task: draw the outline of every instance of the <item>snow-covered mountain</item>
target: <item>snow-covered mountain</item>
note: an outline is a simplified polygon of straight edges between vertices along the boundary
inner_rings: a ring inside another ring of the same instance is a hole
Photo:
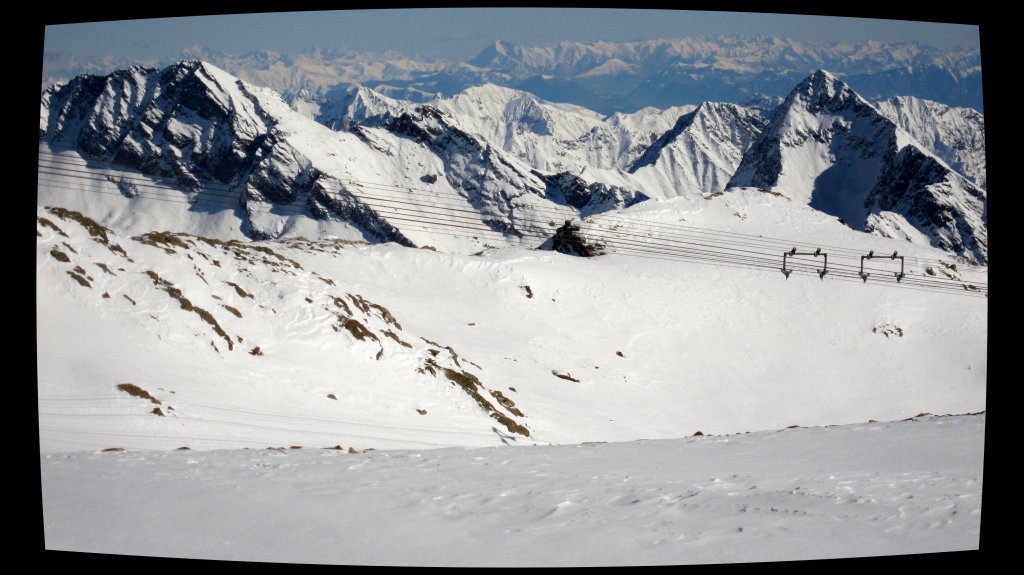
[[[343,211],[330,194],[341,186],[331,186],[289,136],[286,122],[296,117],[275,92],[243,83],[214,66],[191,60],[159,70],[136,67],[106,76],[82,76],[44,94],[40,115],[40,140],[56,150],[71,149],[87,159],[129,169],[147,176],[168,180],[194,203],[203,197],[216,196],[222,204],[231,202],[243,211],[240,226],[249,237],[275,237],[282,223],[260,215],[258,205],[304,206],[309,214]],[[354,199],[347,197],[349,215],[357,215],[363,230],[383,240],[410,241]],[[75,176],[61,171],[62,166],[49,166],[53,176]],[[306,131],[316,134],[316,124],[306,121]],[[335,135],[324,127],[321,132]]]
[[[468,63],[474,66],[502,71],[519,76],[542,74],[568,76],[620,74],[624,71],[671,67],[678,64],[695,69],[733,70],[739,72],[757,72],[780,67],[801,68],[823,63],[831,64],[849,74],[863,74],[898,67],[907,67],[926,60],[937,66],[959,71],[959,77],[976,72],[970,67],[979,65],[978,55],[971,50],[937,48],[913,42],[890,44],[873,41],[861,43],[834,43],[820,44],[775,37],[752,37],[721,35],[624,42],[590,42],[564,41],[545,46],[526,46],[500,40],[487,47]]]
[[[620,186],[540,172],[459,127],[457,122],[435,108],[425,105],[410,110],[364,90],[357,90],[341,112],[359,117],[386,111],[344,131],[331,130],[289,107],[277,93],[245,83],[210,64],[187,60],[160,70],[133,68],[102,77],[83,76],[43,94],[40,113],[40,141],[56,151],[69,150],[82,155],[94,167],[132,170],[145,187],[182,188],[193,212],[238,210],[239,227],[248,238],[263,238],[309,232],[422,246],[423,219],[417,215],[426,202],[432,215],[460,222],[468,232],[477,231],[475,249],[494,241],[541,235],[535,246],[551,233],[550,226],[583,210],[587,213],[624,206],[643,196]],[[48,176],[66,179],[88,175],[70,173],[66,157],[61,166],[48,162]],[[583,196],[566,203],[566,195],[578,195],[582,184]],[[212,198],[219,209],[202,206]]]
[[[645,197],[668,198],[683,195],[709,195],[722,191],[746,149],[767,122],[761,116],[761,111],[728,104],[704,103],[699,108],[684,106],[660,110],[648,108],[629,114],[617,113],[607,117],[574,105],[547,102],[530,93],[489,84],[467,90],[448,98],[436,99],[428,105],[441,111],[449,122],[493,147],[501,149],[541,172],[556,172],[560,181],[580,180],[586,186],[598,184],[620,188],[615,197],[640,197],[626,190],[642,190]],[[362,109],[373,109],[378,116],[394,117],[415,105],[408,103],[402,104],[360,86],[359,91],[347,92],[337,102],[324,105],[342,111],[343,117],[321,114],[319,120],[339,130],[342,122],[380,124],[381,120],[371,120]],[[352,94],[360,94],[369,104],[354,107]],[[587,214],[599,211],[592,205],[583,210]]]
[[[666,132],[629,166],[629,172],[660,181],[662,186],[679,190],[681,196],[683,190],[708,195],[724,190],[748,148],[761,133],[767,122],[757,111],[730,104],[703,103],[696,110],[680,117],[673,128]]]
[[[475,255],[331,239],[231,240],[176,230],[170,218],[146,224],[107,217],[119,207],[130,213],[140,198],[51,190],[43,183],[37,213],[37,299],[40,435],[45,452],[105,448],[154,449],[288,446],[394,448],[635,440],[831,424],[901,419],[920,413],[965,413],[985,409],[987,299],[977,292],[988,272],[966,266],[934,248],[856,232],[830,216],[754,190],[729,193],[710,201],[698,198],[641,203],[618,214],[596,215],[586,227],[609,244],[609,255],[591,259],[517,248],[489,249]],[[880,262],[866,283],[839,275],[869,250],[887,253],[897,249],[907,256],[906,278],[898,285]],[[821,280],[806,261],[788,278],[779,272],[782,252],[794,245],[806,252],[825,244],[835,271]],[[436,226],[427,241],[441,247],[445,236],[462,233],[457,225]],[[753,268],[734,264],[757,253]],[[698,243],[694,251],[666,247]],[[149,230],[127,233],[122,223]]]
[[[211,65],[189,61],[158,70],[136,67],[103,77],[82,76],[42,94],[39,137],[49,152],[80,154],[96,173],[82,172],[72,157],[47,163],[47,175],[77,189],[83,177],[99,178],[94,191],[135,195],[111,169],[129,169],[143,189],[182,189],[191,232],[207,233],[211,214],[217,214],[219,234],[233,221],[245,238],[313,235],[430,246],[430,224],[420,212],[427,207],[431,219],[446,217],[464,226],[465,238],[445,242],[446,249],[473,252],[487,244],[542,243],[563,220],[628,206],[648,198],[711,197],[729,186],[767,188],[839,217],[856,228],[934,245],[983,262],[987,258],[984,191],[958,176],[908,134],[831,74],[819,72],[801,83],[767,121],[761,110],[720,103],[604,116],[581,107],[548,102],[524,92],[488,84],[424,105],[394,100],[365,87],[336,91],[304,107],[288,104],[275,92],[252,86]],[[912,127],[975,161],[985,153],[970,146],[984,141],[961,123],[928,123],[929,114],[915,113]],[[143,221],[143,206],[117,217]]]
[[[952,107],[932,101],[906,96],[896,96],[876,104],[880,112],[893,121],[912,136],[915,140],[950,166],[982,188],[987,188],[984,116],[974,109]]]
[[[819,70],[795,88],[773,115],[771,122],[747,151],[729,186],[757,188],[779,194],[840,218],[854,228],[911,241],[926,242],[984,263],[987,259],[987,193],[955,171],[921,145],[915,139],[832,74]]]
[[[798,87],[768,121],[761,110],[720,103],[606,116],[490,85],[424,106],[397,101],[365,88],[296,103],[204,63],[189,60],[160,70],[140,68],[74,79],[41,95],[36,255],[37,401],[47,544],[52,549],[296,561],[553,565],[567,563],[718,561],[947,550],[977,547],[987,374],[987,268],[950,255],[977,232],[971,198],[986,196],[834,77],[820,72]],[[865,217],[865,234],[836,220],[860,212],[825,185],[839,179],[839,190],[877,209]],[[449,531],[468,516],[489,544],[466,547]],[[735,167],[768,185],[715,193]],[[247,528],[256,500],[260,524],[295,525],[290,538]],[[929,241],[905,242],[922,218],[935,218]],[[861,255],[898,251],[906,260],[869,262],[860,276]],[[560,241],[585,258],[536,249]],[[867,194],[855,187],[857,174],[876,177]],[[197,509],[224,519],[192,526]],[[563,541],[576,539],[583,555],[566,556]],[[242,488],[255,498],[243,504],[225,494]],[[138,482],[139,469],[149,470],[157,483]],[[110,530],[82,530],[99,518]],[[380,527],[362,542],[368,520]],[[438,536],[423,543],[424,524]]]
[[[308,109],[307,116],[335,130],[344,130],[352,122],[364,122],[369,119],[380,116],[398,116],[414,108],[410,103],[393,99],[371,89],[359,85],[349,88],[333,90],[311,101],[301,97],[293,99],[293,107],[299,102],[315,103],[317,107]]]
[[[678,117],[693,109],[692,105],[664,110],[649,109],[631,114],[618,113],[609,118],[579,106],[547,102],[530,93],[489,84],[471,88],[447,98],[435,100],[432,105],[454,117],[469,131],[486,139],[491,145],[502,148],[539,170],[580,172],[584,167],[610,170],[627,168],[659,136],[670,128]]]

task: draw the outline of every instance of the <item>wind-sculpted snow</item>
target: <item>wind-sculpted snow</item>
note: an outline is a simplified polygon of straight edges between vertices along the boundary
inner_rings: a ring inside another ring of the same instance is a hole
[[[272,562],[463,567],[661,565],[792,560],[915,554],[979,549],[981,527],[985,415],[922,417],[911,421],[783,430],[746,434],[584,445],[350,453],[336,449],[286,448],[198,452],[194,451],[46,454],[40,458],[47,549],[98,553]]]

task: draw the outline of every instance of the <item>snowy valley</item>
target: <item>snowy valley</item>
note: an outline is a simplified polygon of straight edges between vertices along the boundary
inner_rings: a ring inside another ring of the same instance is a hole
[[[104,76],[82,76],[43,91],[40,109],[36,264],[39,433],[48,549],[272,561],[431,565],[544,565],[696,563],[910,553],[978,547],[988,343],[988,238],[983,117],[979,113],[908,97],[872,104],[831,73],[819,71],[797,83],[782,103],[769,109],[714,102],[607,115],[490,83],[417,104],[365,88],[339,88],[302,105],[201,61],[183,61],[161,69],[135,67]],[[231,502],[240,487],[290,535],[254,527],[253,512]],[[297,527],[313,516],[355,547],[341,550]],[[221,518],[186,536],[180,527],[200,511]],[[88,533],[81,520],[98,513],[110,527],[111,538]],[[369,521],[394,536],[372,540],[358,534]],[[459,548],[461,537],[487,544],[486,556]],[[416,547],[414,532],[453,533]],[[562,555],[551,541],[572,542],[578,555]],[[150,522],[153,537],[131,534],[139,521]],[[137,510],[149,490],[164,494]],[[150,473],[144,487],[131,485],[138,473]],[[102,505],[116,490],[126,503]]]

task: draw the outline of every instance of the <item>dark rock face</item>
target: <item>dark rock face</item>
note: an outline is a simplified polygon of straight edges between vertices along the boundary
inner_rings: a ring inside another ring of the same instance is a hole
[[[86,76],[77,78],[55,91],[50,98],[50,130],[40,136],[54,146],[75,148],[88,157],[134,168],[152,175],[172,178],[185,190],[198,191],[201,178],[230,184],[249,167],[253,153],[260,147],[270,127],[259,117],[240,118],[215,94],[224,90],[199,62],[183,62],[161,70],[134,68],[118,71],[106,77]]]
[[[572,173],[562,172],[555,174],[543,174],[535,170],[531,172],[540,179],[546,185],[545,192],[546,197],[557,204],[570,206],[577,209],[584,216],[619,208],[628,207],[650,198],[641,192],[626,189],[619,186],[612,186],[599,182],[587,183]]]
[[[987,193],[912,145],[906,146],[889,158],[875,187],[868,196],[868,206],[872,212],[889,211],[903,215],[909,223],[932,238],[932,244],[944,250],[962,255],[978,262],[987,262]]]

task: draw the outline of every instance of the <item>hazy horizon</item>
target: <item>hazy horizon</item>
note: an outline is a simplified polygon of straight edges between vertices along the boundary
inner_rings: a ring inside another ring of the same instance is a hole
[[[714,36],[775,37],[816,44],[877,42],[886,43],[916,42],[942,48],[959,47],[980,52],[979,27],[974,25],[826,16],[647,9],[487,8],[432,8],[245,14],[146,19],[52,25],[45,29],[44,53],[54,55],[66,54],[79,59],[108,59],[151,61],[172,58],[197,45],[209,50],[238,55],[259,50],[293,54],[315,49],[343,52],[397,52],[406,56],[454,61],[467,60],[498,40],[529,46],[547,46],[563,41],[596,42],[622,42]]]

